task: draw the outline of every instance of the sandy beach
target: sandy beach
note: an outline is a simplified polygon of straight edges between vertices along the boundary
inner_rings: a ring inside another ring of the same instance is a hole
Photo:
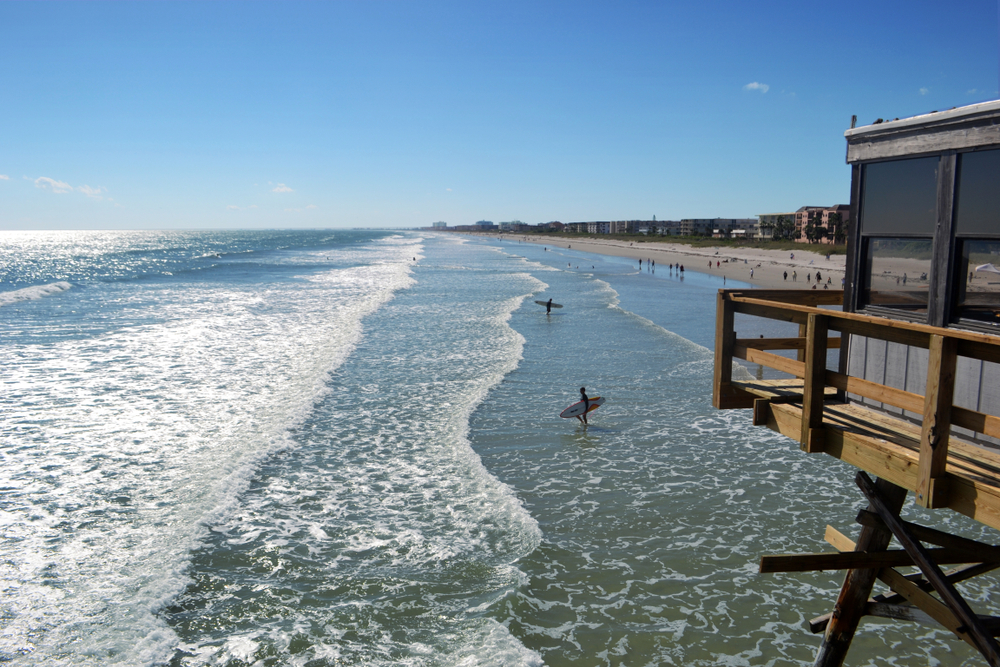
[[[815,284],[815,274],[819,270],[823,284],[828,284],[830,289],[841,289],[846,257],[842,255],[827,256],[821,253],[822,246],[809,247],[803,244],[803,248],[790,251],[753,248],[734,248],[725,246],[696,248],[682,244],[662,242],[634,242],[594,239],[565,239],[549,236],[540,238],[531,236],[503,235],[504,239],[530,242],[551,247],[571,248],[593,253],[631,258],[645,262],[651,260],[659,267],[665,268],[671,264],[683,264],[685,271],[696,271],[750,283],[761,288],[810,289]]]

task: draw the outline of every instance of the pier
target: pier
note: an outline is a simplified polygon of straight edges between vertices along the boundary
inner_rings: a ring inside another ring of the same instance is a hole
[[[1000,100],[850,129],[845,134],[851,179],[850,227],[844,290],[720,290],[717,297],[713,406],[719,409],[752,409],[752,421],[794,440],[804,453],[831,456],[858,469],[853,484],[869,505],[855,517],[860,529],[854,538],[827,526],[824,537],[834,550],[828,553],[763,555],[760,573],[843,570],[844,583],[831,612],[808,622],[810,631],[825,634],[814,663],[818,667],[843,665],[854,634],[865,616],[941,626],[978,651],[989,665],[1000,666],[1000,617],[976,612],[955,585],[1000,568],[1000,539],[991,545],[899,518],[910,493],[915,504],[932,511],[957,512],[1000,531],[1000,256]],[[756,321],[791,322],[790,337],[753,337]],[[734,376],[734,361],[760,366],[760,374]],[[877,581],[888,589],[873,595]],[[907,575],[898,568],[917,568]]]
[[[857,517],[861,532],[855,541],[827,525],[825,539],[837,550],[832,553],[763,556],[759,567],[762,573],[831,570],[847,570],[844,586],[833,612],[810,622],[812,632],[827,632],[817,665],[840,665],[861,618],[866,615],[912,622],[940,624],[981,652],[991,665],[1000,665],[1000,652],[993,637],[1000,635],[1000,617],[975,615],[953,584],[1000,567],[1000,548],[902,521],[898,515],[908,491],[922,507],[955,511],[1000,530],[1000,451],[951,435],[952,425],[1000,438],[1000,417],[953,405],[953,391],[958,357],[1000,363],[1000,337],[828,309],[842,304],[843,292],[723,290],[718,293],[713,390],[713,405],[719,409],[752,408],[753,424],[767,427],[797,441],[803,452],[829,455],[858,468],[858,491],[869,499],[869,507]],[[829,350],[840,348],[851,334],[928,350],[926,389],[923,396],[828,368]],[[800,336],[786,338],[739,338],[733,324],[737,313],[798,324]],[[790,376],[779,380],[734,380],[733,359],[758,364]],[[865,406],[864,398],[922,416],[919,423]],[[870,597],[876,579],[887,585],[892,593]],[[920,576],[899,574],[894,567],[919,566]],[[886,550],[893,535],[904,549]],[[797,358],[775,354],[775,350],[794,350]],[[945,573],[942,565],[963,565]]]

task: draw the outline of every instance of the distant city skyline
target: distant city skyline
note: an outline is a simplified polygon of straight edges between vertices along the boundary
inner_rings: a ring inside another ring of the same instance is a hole
[[[0,229],[85,229],[427,227],[439,220],[455,226],[482,220],[556,221],[711,218],[741,218],[808,205],[831,206],[848,202],[850,177],[843,134],[856,114],[859,126],[998,98],[998,4],[979,0],[958,4],[898,1],[857,3],[598,2],[385,2],[219,3],[0,3]]]

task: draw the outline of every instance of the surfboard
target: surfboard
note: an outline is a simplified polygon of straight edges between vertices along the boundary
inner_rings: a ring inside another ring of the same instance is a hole
[[[568,407],[561,412],[559,416],[563,418],[570,418],[575,417],[584,413],[584,404],[582,400]],[[589,406],[588,413],[593,411],[605,403],[605,399],[601,397],[593,397],[589,399]]]
[[[540,301],[536,300],[535,303],[543,306],[547,306],[549,302],[545,301]],[[553,303],[551,304],[552,308],[562,308],[563,306],[559,304]]]

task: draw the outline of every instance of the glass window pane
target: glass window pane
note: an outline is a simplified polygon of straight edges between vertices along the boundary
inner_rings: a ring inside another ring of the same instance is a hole
[[[936,224],[936,203],[938,156],[867,164],[864,168],[864,184],[862,206],[861,230],[863,234],[922,234],[933,235]]]
[[[958,191],[956,195],[956,234],[1000,234],[1000,150],[991,150],[964,154],[960,156]]]
[[[959,264],[957,268],[958,280],[958,297],[956,301],[956,315],[961,318],[996,323],[1000,323],[1000,240],[962,240]]]
[[[894,238],[868,238],[866,251],[867,275],[865,298],[865,305],[899,309],[912,313],[927,313],[929,277],[931,268],[932,239]]]

